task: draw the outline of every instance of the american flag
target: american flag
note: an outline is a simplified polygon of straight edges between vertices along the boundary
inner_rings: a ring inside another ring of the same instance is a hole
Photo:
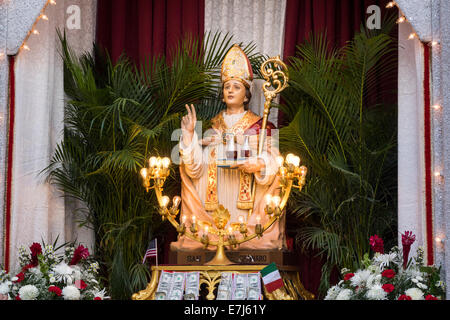
[[[149,257],[156,257],[156,265],[157,263],[157,240],[156,238],[152,240],[151,240],[147,249],[144,256],[142,264],[143,263],[145,263],[146,259]]]

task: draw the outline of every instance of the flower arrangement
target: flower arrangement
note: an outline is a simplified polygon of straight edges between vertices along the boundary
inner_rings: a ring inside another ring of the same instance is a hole
[[[406,231],[402,236],[402,249],[395,247],[388,253],[384,254],[384,247],[383,240],[377,235],[371,236],[369,242],[374,255],[370,260],[369,254],[365,254],[362,264],[362,268],[354,272],[350,272],[350,270],[345,268],[341,271],[343,278],[339,283],[328,290],[325,300],[438,300],[445,299],[445,290],[443,281],[440,280],[440,269],[433,266],[424,266],[423,249],[419,247],[414,258],[409,259],[410,249],[415,240],[415,236],[410,231]]]
[[[47,245],[43,244],[43,249],[40,243],[33,243],[28,250],[22,246],[19,250],[19,263],[22,270],[14,276],[3,270],[0,271],[0,299],[31,300],[100,300],[107,299],[105,289],[100,289],[99,283],[97,279],[98,275],[99,264],[91,258],[88,249],[81,245],[76,246],[72,244],[66,246],[63,253],[58,255],[56,252],[59,248],[55,249],[55,245]]]

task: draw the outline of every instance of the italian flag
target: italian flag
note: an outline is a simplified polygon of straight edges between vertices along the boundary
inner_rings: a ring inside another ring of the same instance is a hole
[[[282,287],[283,287],[283,281],[275,263],[272,263],[260,271],[262,278],[264,284],[268,292],[270,293]]]

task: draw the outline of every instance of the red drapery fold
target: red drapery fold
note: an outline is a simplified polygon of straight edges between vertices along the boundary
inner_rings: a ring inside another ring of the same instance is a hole
[[[133,61],[138,62],[144,58],[161,54],[168,55],[171,48],[184,34],[189,33],[195,36],[201,36],[204,32],[204,0],[98,0],[97,11],[97,30],[96,35],[97,43],[107,49],[114,62],[124,51]]]
[[[5,269],[8,273],[10,264],[11,224],[11,206],[12,202],[11,198],[12,178],[12,174],[14,142],[14,134],[15,112],[15,56],[9,56],[9,104],[9,119],[8,138],[7,161],[6,184],[5,207],[5,236],[4,247],[5,259],[4,257],[5,265]]]

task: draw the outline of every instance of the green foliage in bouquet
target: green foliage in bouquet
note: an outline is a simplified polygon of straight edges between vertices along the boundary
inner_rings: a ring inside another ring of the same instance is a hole
[[[323,267],[320,289],[322,293],[329,287],[329,276],[332,269],[359,265],[364,254],[368,249],[367,239],[370,234],[379,233],[396,242],[396,202],[397,174],[396,143],[397,129],[396,105],[369,105],[371,94],[377,92],[380,78],[386,80],[390,74],[396,74],[395,51],[391,37],[383,30],[376,32],[369,32],[362,29],[347,45],[339,50],[331,48],[324,35],[311,35],[309,39],[297,47],[297,56],[291,58],[289,68],[290,86],[282,95],[285,102],[281,107],[291,122],[280,130],[280,149],[284,152],[292,152],[299,155],[308,169],[307,183],[301,193],[292,193],[288,211],[297,217],[296,240],[302,249],[315,251],[327,261]]]
[[[146,192],[140,179],[139,171],[151,155],[169,156],[177,141],[172,141],[172,133],[179,128],[180,119],[185,111],[185,104],[195,103],[199,120],[209,120],[225,106],[219,98],[220,74],[220,65],[226,53],[233,44],[231,35],[213,34],[207,33],[201,40],[187,36],[171,51],[170,60],[163,56],[151,57],[139,64],[132,64],[124,54],[114,63],[102,49],[95,47],[93,54],[86,53],[78,57],[73,53],[65,37],[60,34],[64,67],[64,87],[68,100],[65,106],[64,141],[59,144],[47,170],[49,181],[64,191],[65,195],[81,203],[81,209],[74,211],[82,223],[93,228],[95,235],[95,249],[113,299],[130,299],[132,294],[145,287],[149,278],[149,267],[140,263],[150,239],[155,236],[162,236],[166,233],[168,225],[161,222],[155,195]],[[165,185],[165,193],[171,196],[179,194],[179,173],[173,166],[171,175]],[[255,69],[258,70],[263,56],[255,52],[255,44],[250,44],[243,47]]]

